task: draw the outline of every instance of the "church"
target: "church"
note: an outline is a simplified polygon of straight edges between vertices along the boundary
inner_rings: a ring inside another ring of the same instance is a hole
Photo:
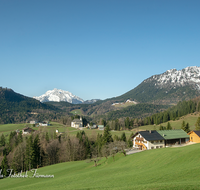
[[[79,118],[81,119],[74,119],[71,123],[71,127],[78,128],[83,127],[82,117]]]

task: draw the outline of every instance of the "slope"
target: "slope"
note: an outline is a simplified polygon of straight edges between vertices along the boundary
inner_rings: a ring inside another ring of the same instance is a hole
[[[132,99],[141,103],[146,103],[165,104],[175,104],[179,101],[188,100],[200,95],[199,91],[195,90],[192,86],[188,85],[187,85],[183,87],[170,88],[168,87],[158,87],[152,82],[143,82],[135,88],[124,94],[118,97],[112,99],[112,100],[119,101],[124,101],[128,99]]]
[[[43,111],[41,112],[45,113],[50,112],[55,113],[55,111],[58,112],[60,112],[60,110],[54,106],[40,103],[39,101],[32,98],[27,97],[22,95],[15,92],[11,89],[4,88],[0,88],[0,108],[1,106],[0,113],[1,117],[0,118],[0,123],[11,123],[17,121],[19,122],[24,121],[28,118],[28,114],[34,111],[39,112]]]
[[[199,189],[200,185],[199,177],[200,163],[199,156],[200,158],[200,151],[199,153],[200,144],[197,144],[179,148],[170,148],[156,149],[142,152],[124,157],[122,154],[118,154],[115,158],[115,162],[111,157],[107,160],[103,159],[99,162],[101,164],[97,167],[93,167],[93,163],[88,163],[85,161],[62,163],[42,168],[37,171],[40,175],[54,175],[54,178],[27,178],[23,179],[19,178],[18,179],[8,178],[0,181],[2,189],[24,189],[28,190],[35,189],[41,190],[62,189],[114,189],[168,189]]]
[[[179,101],[192,99],[193,98],[200,95],[199,84],[200,86],[200,67],[192,66],[194,67],[188,67],[184,69],[180,70],[173,69],[169,70],[164,73],[158,75],[154,75],[145,80],[135,88],[124,94],[118,97],[112,99],[112,100],[119,101],[124,101],[128,99],[132,99],[138,102],[142,103],[149,102],[147,103],[164,104],[175,104]]]

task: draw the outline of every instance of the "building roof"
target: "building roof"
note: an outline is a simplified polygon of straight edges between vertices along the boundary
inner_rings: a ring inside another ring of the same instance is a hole
[[[31,128],[27,127],[22,130],[27,131],[36,131]]]
[[[104,128],[104,125],[98,125],[98,128]]]
[[[141,131],[137,133],[142,134],[140,135],[148,141],[160,140],[164,140],[164,138],[155,130],[152,130],[148,131]]]
[[[189,138],[189,136],[185,131],[181,129],[176,129],[178,130],[162,130],[156,131],[166,140],[173,139],[188,138]]]
[[[188,134],[189,136],[192,132],[196,133],[200,138],[200,131],[192,130],[194,131],[189,132]]]

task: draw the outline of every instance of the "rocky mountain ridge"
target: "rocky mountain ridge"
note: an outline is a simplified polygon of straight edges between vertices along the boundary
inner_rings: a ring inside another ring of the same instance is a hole
[[[169,86],[177,88],[175,87],[179,86],[177,87],[183,86],[181,87],[188,85],[193,85],[193,86],[196,90],[200,90],[200,67],[194,66],[190,66],[192,67],[187,67],[181,70],[178,70],[174,69],[168,70],[164,73],[159,75],[154,75],[151,77],[143,81],[146,82],[151,82],[155,83],[155,86],[162,87],[169,87]]]
[[[48,101],[57,102],[66,102],[74,104],[92,104],[96,102],[101,99],[96,99],[88,100],[84,101],[84,100],[68,91],[66,91],[59,89],[54,88],[53,90],[49,90],[44,94],[40,96],[35,96],[32,98],[39,100],[41,102],[50,102]]]
[[[136,101],[140,103],[144,103],[163,104],[167,105],[168,104],[175,104],[183,100],[188,100],[196,97],[200,95],[200,67],[194,66],[190,66],[192,67],[187,67],[181,70],[172,69],[158,75],[154,75],[145,80],[135,88],[124,94],[118,97],[114,98],[111,99],[113,100],[120,101],[124,101],[128,99],[131,99]]]
[[[49,90],[44,94],[38,97],[32,97],[40,101],[41,102],[48,102],[50,101],[59,102],[63,101],[68,102],[74,104],[79,104],[84,102],[84,100],[79,97],[74,95],[70,92],[59,89],[54,88],[53,90]]]

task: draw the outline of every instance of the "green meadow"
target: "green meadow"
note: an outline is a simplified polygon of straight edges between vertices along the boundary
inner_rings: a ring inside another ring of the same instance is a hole
[[[65,132],[70,135],[74,136],[78,133],[76,132],[80,132],[80,130],[67,126],[64,125],[56,122],[50,122],[50,126],[44,127],[39,127],[42,129],[50,132],[51,133],[56,131],[57,128],[59,132]],[[37,130],[40,128],[38,127],[33,127],[33,125],[24,123],[22,124],[6,124],[0,125],[0,136],[3,132],[4,135],[9,135],[11,131],[14,131],[18,129],[21,130],[27,126],[33,128],[31,129]],[[84,130],[87,136],[94,136],[96,137],[98,133],[101,134],[103,134],[103,131],[96,129],[88,129],[86,128],[82,130]],[[127,130],[123,131],[111,131],[111,133],[113,136],[116,135],[120,137],[123,132],[125,132],[127,138],[130,137],[130,136],[132,132]]]
[[[0,180],[0,185],[1,189],[26,190],[42,190],[65,189],[74,190],[72,189],[81,190],[89,190],[97,189],[95,190],[110,189],[123,190],[132,189],[151,189],[156,190],[169,189],[167,190],[176,189],[184,190],[193,189],[200,189],[200,178],[199,174],[200,168],[200,143],[188,146],[176,148],[168,148],[149,150],[126,156],[126,157],[121,154],[116,154],[114,162],[112,157],[107,159],[103,158],[99,161],[98,166],[94,168],[94,162],[80,161],[62,163],[41,168],[36,171],[40,175],[54,175],[54,178],[9,178]],[[29,177],[33,176],[29,173]]]
[[[76,114],[81,115],[82,115],[82,113],[81,109],[77,109],[70,112],[71,113],[75,115],[78,115]]]

